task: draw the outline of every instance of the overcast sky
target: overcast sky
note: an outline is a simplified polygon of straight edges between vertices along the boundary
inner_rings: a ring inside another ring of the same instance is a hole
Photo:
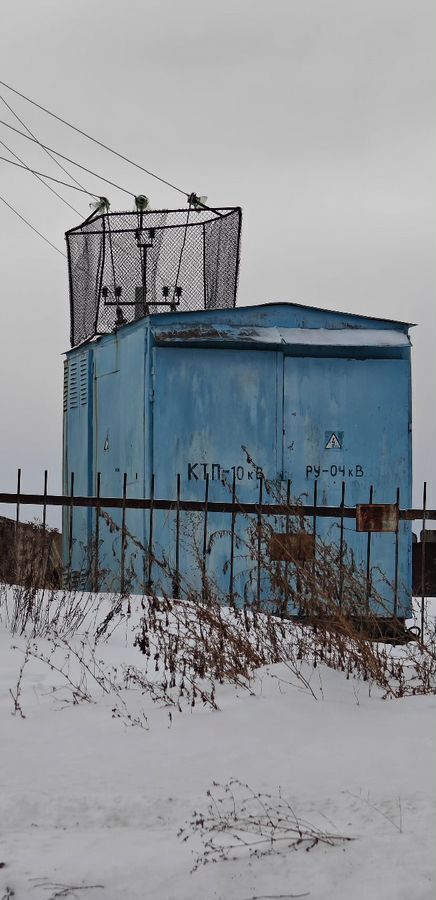
[[[414,455],[416,480],[433,482],[432,498],[436,501],[435,204],[435,80],[434,47],[436,12],[434,0],[158,0],[74,0],[73,4],[54,0],[5,0],[1,1],[0,78],[118,150],[181,187],[207,195],[212,205],[242,205],[244,218],[239,304],[284,300],[414,322]],[[22,466],[24,489],[40,490],[43,468],[49,467],[52,489],[60,489],[62,412],[62,353],[68,347],[69,317],[66,261],[36,236],[0,201],[1,348],[0,409],[0,491],[15,484],[17,466]],[[147,193],[155,207],[179,205],[180,196],[55,122],[2,87],[0,93],[41,140],[136,193]],[[26,173],[0,161],[0,194],[64,251],[64,232],[89,213],[89,198],[70,189],[58,189],[80,213],[80,217]],[[64,177],[42,151],[0,125],[0,139],[36,169]],[[90,190],[109,196],[113,209],[126,208],[126,196],[83,173],[78,177]],[[18,124],[0,100],[0,119]]]

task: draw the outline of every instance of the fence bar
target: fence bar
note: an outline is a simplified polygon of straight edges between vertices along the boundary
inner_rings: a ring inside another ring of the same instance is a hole
[[[346,488],[345,481],[342,481],[341,496],[341,505],[340,528],[339,562],[339,608],[342,608],[343,594],[343,566],[344,544],[344,518],[345,496],[345,492]]]
[[[175,570],[174,593],[175,599],[180,599],[180,507],[181,485],[181,477],[179,472],[177,475],[177,486],[176,509],[176,537],[175,560]]]
[[[97,474],[96,491],[97,495],[96,500],[95,533],[94,562],[93,589],[96,594],[99,589],[99,547],[100,539],[99,535],[100,527],[100,501],[101,479],[101,474],[99,471]]]
[[[40,550],[40,565],[41,567],[39,575],[41,579],[43,588],[45,588],[46,577],[49,564],[50,551],[51,545],[51,540],[46,541],[46,522],[47,504],[46,500],[47,496],[48,480],[48,471],[44,470],[44,477],[43,501],[42,522],[42,538]]]
[[[372,538],[371,532],[368,532],[367,537],[367,555],[366,578],[366,600],[367,614],[369,614],[369,600],[371,592],[371,536]],[[371,484],[369,494],[369,504],[373,504],[374,488]]]
[[[229,585],[229,601],[230,605],[234,605],[234,552],[235,536],[236,514],[236,474],[233,470],[232,497],[231,528],[230,564]]]
[[[208,525],[208,509],[209,487],[209,474],[207,474],[205,481],[204,513],[203,530],[202,566],[202,598],[204,603],[206,597],[206,569],[207,547]]]
[[[46,523],[47,503],[47,499],[48,477],[48,470],[44,470],[44,485],[43,502],[43,506],[42,529],[44,533],[46,530]]]
[[[261,596],[261,538],[262,516],[263,485],[263,476],[261,474],[259,484],[259,499],[257,517],[257,602],[260,606]]]
[[[68,518],[68,569],[69,589],[71,590],[72,583],[71,580],[72,560],[73,538],[73,509],[74,487],[74,472],[71,472],[70,491],[69,520]]]
[[[421,603],[421,610],[420,633],[421,642],[424,643],[425,615],[425,563],[426,541],[426,512],[427,490],[427,482],[424,482],[423,489],[423,516],[421,542]]]
[[[19,555],[18,551],[19,545],[19,533],[20,507],[21,481],[21,468],[18,468],[17,473],[17,488],[15,497],[16,501],[15,533],[14,534],[14,554],[15,558],[14,562],[15,570],[15,581],[18,582],[19,578]]]
[[[149,530],[148,553],[148,565],[147,588],[149,592],[151,592],[152,582],[152,566],[153,544],[153,522],[154,500],[155,477],[153,473],[151,476],[150,503],[149,508]]]
[[[21,488],[21,468],[18,468],[17,475],[17,488],[15,496],[16,504],[16,511],[15,530],[16,534],[18,529],[20,512]]]
[[[122,513],[121,542],[120,580],[120,591],[122,595],[124,595],[125,589],[125,563],[126,541],[126,507],[127,485],[127,473],[124,471],[123,478],[123,483],[122,496],[123,500]]]
[[[396,619],[398,612],[398,597],[399,575],[399,539],[400,535],[399,530],[399,520],[398,518],[395,534],[395,565],[394,588],[394,605],[393,614]],[[400,489],[398,486],[396,494],[396,505],[399,510],[400,496]]]
[[[314,540],[316,544],[317,528],[317,505],[318,485],[318,481],[316,478],[314,482],[313,503],[313,530]]]
[[[284,568],[285,582],[285,587],[282,614],[284,615],[288,613],[289,595],[289,563],[286,559]],[[290,528],[290,518],[289,513],[291,494],[291,480],[287,478],[286,500],[287,510],[285,522],[285,532],[288,536]]]
[[[313,553],[312,574],[313,581],[312,586],[312,596],[313,598],[314,585],[316,574],[316,548],[317,526],[317,510],[318,488],[318,481],[316,478],[314,482],[313,501],[313,525],[314,547]]]

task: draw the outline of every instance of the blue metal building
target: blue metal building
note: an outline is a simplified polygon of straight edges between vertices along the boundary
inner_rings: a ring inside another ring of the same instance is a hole
[[[374,502],[395,503],[399,488],[402,507],[411,505],[411,370],[409,324],[283,303],[270,303],[247,307],[150,314],[69,350],[65,363],[64,398],[64,489],[67,494],[74,471],[76,494],[96,495],[97,473],[101,473],[102,496],[122,496],[123,472],[127,473],[128,497],[149,498],[153,474],[155,497],[174,500],[178,474],[184,499],[204,499],[205,476],[209,475],[209,500],[227,500],[234,473],[239,500],[257,502],[260,474],[277,483],[292,479],[292,496],[311,504],[316,480],[319,505],[340,505],[342,482],[346,484],[346,505],[369,502],[370,486],[374,485]],[[219,533],[229,526],[217,512],[209,517],[209,532],[217,534],[209,549],[208,570],[225,593],[228,589],[228,539]],[[100,523],[101,565],[106,570],[105,587],[119,588],[120,534],[106,518]],[[399,617],[410,614],[411,576],[411,527],[404,521],[400,524]],[[73,521],[73,568],[83,569],[93,540],[95,513],[76,509]],[[395,549],[391,534],[374,534],[370,561],[374,570],[394,581]],[[162,511],[155,518],[156,555],[171,556],[174,546],[173,519]],[[134,589],[144,584],[143,553],[129,537],[127,555]],[[355,521],[349,520],[345,539],[359,565],[365,560],[367,535],[355,532]],[[147,543],[147,514],[141,510],[127,510],[127,530],[143,544]],[[249,582],[248,563],[241,555],[237,577],[241,595]],[[320,521],[320,535],[337,542],[337,523]],[[187,578],[195,567],[190,549],[185,549],[182,562]],[[107,510],[118,526],[121,513]]]

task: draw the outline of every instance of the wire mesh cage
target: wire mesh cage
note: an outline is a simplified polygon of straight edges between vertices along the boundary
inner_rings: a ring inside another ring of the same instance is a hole
[[[152,313],[235,307],[236,302],[241,222],[241,209],[237,208],[145,211],[103,214],[95,216],[66,233],[70,279],[71,345],[75,346],[97,335],[105,334]]]

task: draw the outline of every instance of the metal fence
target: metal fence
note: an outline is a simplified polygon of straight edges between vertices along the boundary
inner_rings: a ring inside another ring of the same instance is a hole
[[[66,572],[71,574],[75,509],[84,508],[95,510],[95,527],[91,579],[93,590],[99,591],[100,565],[99,561],[101,516],[104,510],[121,510],[121,543],[119,579],[121,592],[126,588],[127,510],[148,510],[147,546],[143,548],[146,557],[145,586],[151,592],[153,585],[152,571],[154,556],[154,522],[156,511],[173,512],[175,531],[174,595],[179,597],[181,575],[180,570],[181,512],[200,513],[202,521],[201,567],[203,580],[207,578],[207,553],[209,533],[209,516],[213,513],[227,514],[229,518],[229,550],[228,597],[231,602],[234,595],[234,576],[236,525],[239,516],[252,516],[257,524],[257,594],[259,599],[262,568],[261,527],[264,520],[271,521],[272,517],[284,517],[286,531],[271,535],[269,550],[271,560],[300,564],[315,557],[318,519],[336,519],[339,526],[338,560],[339,570],[339,603],[341,603],[341,571],[345,554],[344,524],[346,520],[355,520],[357,531],[366,533],[366,575],[368,596],[371,582],[371,552],[372,534],[379,532],[391,532],[395,543],[395,568],[393,617],[397,612],[399,543],[399,526],[401,521],[421,523],[421,539],[413,541],[413,591],[421,600],[421,636],[424,632],[425,598],[436,595],[436,532],[428,528],[428,523],[436,520],[436,509],[427,509],[427,484],[423,486],[422,508],[400,508],[398,491],[395,504],[373,504],[374,491],[371,485],[368,504],[347,507],[343,481],[340,506],[318,505],[318,486],[315,480],[312,504],[293,503],[291,499],[291,481],[287,482],[284,502],[271,501],[270,485],[260,477],[257,503],[241,502],[237,497],[235,472],[228,502],[211,501],[209,497],[209,475],[205,477],[203,498],[199,500],[183,499],[181,492],[181,476],[177,475],[174,499],[159,499],[155,494],[153,476],[149,498],[131,498],[127,491],[127,473],[123,476],[122,497],[102,496],[100,473],[97,478],[96,496],[75,495],[73,472],[68,495],[48,493],[48,472],[44,473],[43,493],[24,493],[21,487],[21,469],[18,469],[16,491],[0,493],[0,504],[14,505],[16,535],[19,527],[22,506],[41,507],[41,531],[47,531],[47,508],[60,506],[65,512],[66,534],[64,538]],[[290,534],[290,522],[293,517],[311,522],[311,533]]]

